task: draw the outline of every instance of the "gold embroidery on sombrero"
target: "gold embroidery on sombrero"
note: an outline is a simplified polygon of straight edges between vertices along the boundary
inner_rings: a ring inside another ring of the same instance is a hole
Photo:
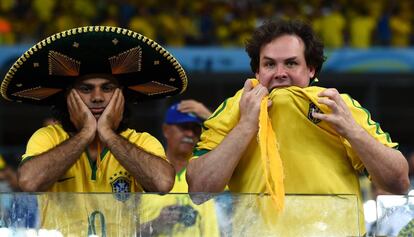
[[[104,40],[107,44],[107,39],[113,48],[117,48],[122,40],[132,41],[138,40],[140,44],[139,50],[135,49],[119,53],[118,51],[112,55],[107,55],[108,63],[111,56],[116,63],[110,67],[115,70],[113,74],[132,73],[141,72],[145,69],[143,67],[142,50],[148,48],[154,50],[157,57],[152,60],[153,65],[162,71],[167,67],[173,69],[174,73],[163,78],[157,78],[160,82],[151,82],[146,85],[133,87],[135,91],[140,92],[140,94],[148,96],[165,94],[170,96],[176,93],[181,93],[185,91],[187,87],[187,77],[185,71],[174,57],[165,49],[156,42],[151,39],[136,32],[116,27],[106,26],[86,26],[63,31],[55,34],[41,41],[34,45],[19,58],[8,71],[1,84],[0,89],[1,96],[5,99],[11,101],[16,100],[18,96],[29,98],[33,97],[33,100],[39,101],[43,95],[38,95],[26,94],[23,90],[35,91],[36,86],[40,86],[40,83],[31,84],[23,83],[20,88],[14,84],[18,84],[24,81],[17,72],[24,70],[28,67],[36,72],[43,73],[43,70],[37,70],[42,68],[46,68],[46,73],[52,76],[69,76],[73,77],[80,76],[80,63],[84,67],[84,62],[78,58],[75,54],[70,54],[57,49],[47,49],[46,46],[53,45],[55,41],[59,41],[64,40],[69,41],[69,48],[82,48],[84,37],[77,35],[84,34],[105,32],[104,37],[109,37]],[[40,51],[43,54],[44,50],[48,55],[47,62],[40,61],[38,55]],[[182,82],[177,85],[170,86],[169,83],[177,83],[177,79]],[[162,58],[167,62],[161,61],[157,58]],[[42,84],[42,87],[47,87],[47,84]],[[14,93],[14,98],[8,98]],[[16,89],[21,91],[15,93]],[[14,91],[9,89],[14,87]],[[32,61],[28,60],[35,57]],[[29,90],[26,86],[30,86]]]
[[[112,72],[114,74],[121,74],[128,73],[137,72],[141,71],[142,50],[140,46],[139,45],[138,47],[132,48],[115,56],[113,56],[108,59],[110,63]]]
[[[147,95],[154,95],[166,93],[177,90],[178,88],[168,85],[160,83],[155,81],[152,81],[144,84],[127,87],[130,89]]]
[[[62,89],[54,88],[43,88],[39,86],[39,87],[32,88],[17,92],[16,92],[11,95],[25,98],[37,100],[41,100],[46,98],[61,91],[62,91]]]
[[[66,76],[79,76],[80,66],[81,62],[78,61],[65,55],[55,51],[49,51],[48,57],[49,67],[49,75]]]

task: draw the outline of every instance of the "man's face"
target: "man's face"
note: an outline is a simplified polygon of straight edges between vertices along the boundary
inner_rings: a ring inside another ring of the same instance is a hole
[[[187,159],[188,159],[192,152],[195,145],[198,141],[201,133],[201,126],[196,123],[181,123],[179,124],[164,124],[163,131],[165,137],[167,141],[167,152],[172,152],[176,154],[180,155]]]
[[[79,94],[81,98],[90,110],[96,119],[100,119],[99,118],[105,109],[115,91],[115,89],[119,87],[116,81],[104,78],[90,78],[79,81],[75,84],[75,89]]]
[[[256,73],[256,77],[260,82],[264,86],[270,91],[275,88],[280,87],[296,86],[301,87],[307,87],[311,78],[315,75],[315,68],[309,68],[307,65],[304,54],[305,46],[301,38],[295,35],[283,35],[276,38],[272,41],[261,48],[260,53],[260,62],[258,72]]]

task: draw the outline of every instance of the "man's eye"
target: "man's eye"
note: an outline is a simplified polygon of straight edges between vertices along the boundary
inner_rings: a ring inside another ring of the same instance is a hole
[[[297,65],[298,64],[294,61],[290,61],[286,62],[286,64],[289,68],[290,67]]]
[[[103,86],[102,89],[104,92],[110,92],[114,91],[117,87],[114,85],[105,85],[107,86]]]
[[[272,62],[266,62],[265,65],[265,67],[274,67],[275,64]]]
[[[91,88],[87,86],[82,86],[78,87],[78,90],[83,93],[87,93],[91,91]]]

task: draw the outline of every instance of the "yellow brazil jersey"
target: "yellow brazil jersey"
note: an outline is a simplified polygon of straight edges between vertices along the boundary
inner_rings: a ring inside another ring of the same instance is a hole
[[[160,228],[156,231],[162,232],[157,235],[150,235],[153,236],[173,236],[200,237],[205,236],[218,237],[220,235],[214,200],[212,199],[200,205],[194,205],[188,194],[188,187],[185,176],[186,176],[185,168],[181,172],[176,175],[174,186],[170,193],[165,195],[151,194],[146,194],[142,195],[139,207],[141,225],[149,223],[158,217],[163,210],[165,211],[169,208],[176,208],[180,209],[180,215],[179,220],[169,228],[164,229]],[[161,225],[167,226],[167,223],[161,223]]]
[[[93,162],[86,151],[82,153],[80,157],[72,166],[48,191],[53,192],[132,192],[143,191],[140,186],[124,167],[117,160],[108,149],[104,148],[100,155],[100,166]],[[42,128],[35,132],[28,142],[26,152],[23,156],[22,162],[32,158],[53,148],[60,144],[69,138],[69,134],[59,125],[52,125]],[[165,152],[160,142],[148,133],[138,133],[134,130],[128,129],[119,134],[123,137],[145,151],[154,155],[165,159]]]
[[[305,88],[293,87],[274,89],[269,96],[273,103],[268,112],[278,143],[278,151],[282,160],[284,172],[284,184],[286,194],[355,194],[361,202],[360,189],[358,179],[359,174],[365,172],[365,168],[360,159],[347,141],[340,136],[336,132],[328,123],[316,119],[311,116],[311,110],[318,110],[326,114],[330,112],[328,107],[317,102],[317,94],[326,88],[310,87]],[[242,93],[241,89],[232,97],[223,102],[208,120],[204,124],[203,133],[195,151],[195,158],[215,148],[237,123],[240,115],[239,108],[239,101]],[[256,139],[253,139],[238,164],[228,185],[231,192],[254,193],[267,193],[264,174],[260,157],[260,151]],[[399,144],[391,142],[387,133],[383,132],[377,123],[371,120],[370,114],[348,95],[343,94],[342,96],[356,121],[370,134],[380,142],[389,147],[395,147]],[[360,227],[363,232],[364,227],[362,207],[360,205]],[[267,212],[272,212],[272,208],[266,208]]]
[[[72,166],[48,191],[53,193],[40,194],[38,199],[41,216],[41,228],[50,229],[56,229],[66,236],[88,236],[87,234],[101,233],[105,232],[110,236],[135,236],[136,230],[136,216],[137,196],[132,193],[143,191],[141,187],[128,171],[120,164],[107,148],[101,152],[99,168],[90,158],[86,152],[82,153],[80,157]],[[28,142],[26,152],[23,156],[23,163],[29,159],[36,159],[36,155],[47,151],[67,140],[69,136],[60,125],[51,125],[42,128],[35,132]],[[165,159],[165,152],[160,142],[147,133],[139,133],[132,129],[128,129],[119,134],[144,151]]]

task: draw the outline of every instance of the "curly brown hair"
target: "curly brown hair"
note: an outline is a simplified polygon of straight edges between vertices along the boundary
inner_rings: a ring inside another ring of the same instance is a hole
[[[263,46],[269,43],[276,38],[286,34],[291,35],[296,35],[301,38],[305,46],[305,50],[304,54],[307,65],[315,69],[315,75],[310,79],[314,79],[319,73],[326,58],[323,51],[324,47],[323,44],[316,36],[310,25],[302,21],[296,20],[267,20],[260,27],[256,28],[251,37],[246,43],[245,50],[248,54],[250,58],[250,65],[253,73],[257,73],[259,68],[260,60],[260,51]]]

